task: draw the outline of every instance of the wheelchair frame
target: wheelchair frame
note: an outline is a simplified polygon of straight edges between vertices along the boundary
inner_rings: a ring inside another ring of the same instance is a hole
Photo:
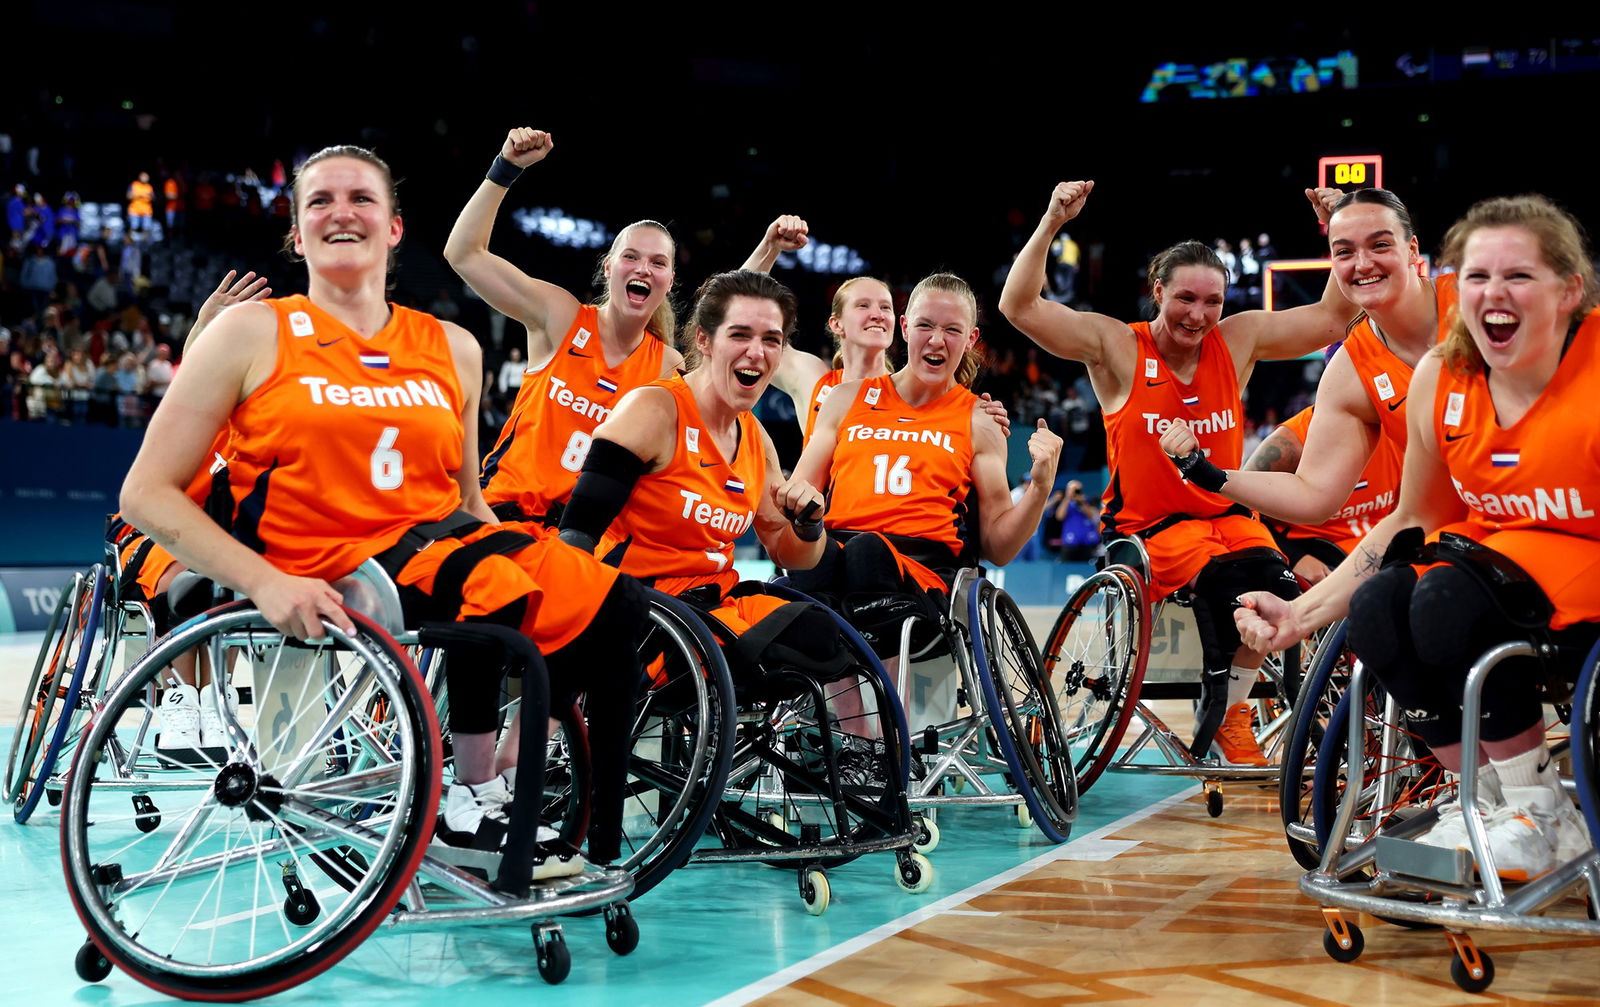
[[[813,603],[830,614],[862,672],[852,684],[830,695],[826,684],[802,669],[781,668],[767,674],[792,686],[796,695],[785,698],[764,698],[739,706],[739,727],[728,780],[709,827],[722,840],[723,848],[698,847],[689,858],[692,863],[762,862],[773,866],[796,865],[799,894],[809,913],[820,916],[828,908],[832,890],[825,870],[870,853],[895,852],[895,882],[905,891],[918,894],[931,886],[935,870],[925,854],[937,844],[936,827],[911,813],[906,794],[909,748],[901,699],[872,649],[838,613],[783,584],[772,584],[767,592],[788,601]],[[829,713],[829,698],[857,687],[871,691],[878,720],[884,728],[884,790],[875,799],[842,782],[837,726],[818,731],[819,723],[839,724]],[[820,770],[796,757],[809,730],[815,733],[822,763]],[[791,821],[799,826],[799,835],[789,831]]]
[[[1432,808],[1366,835],[1351,833],[1366,786],[1346,786],[1333,820],[1325,829],[1319,820],[1316,833],[1324,836],[1320,865],[1300,879],[1300,891],[1323,907],[1325,952],[1338,961],[1355,961],[1365,947],[1361,928],[1344,918],[1344,910],[1359,911],[1389,919],[1444,927],[1453,955],[1450,974],[1460,988],[1475,993],[1487,989],[1494,979],[1493,959],[1476,948],[1468,930],[1600,936],[1600,923],[1593,919],[1594,907],[1600,905],[1600,852],[1594,849],[1509,892],[1495,870],[1477,798],[1476,768],[1463,766],[1459,791],[1471,850],[1437,848],[1412,841],[1437,822],[1438,810]],[[1600,818],[1600,794],[1596,790],[1594,733],[1600,725],[1600,646],[1598,642],[1585,660],[1579,681],[1572,725],[1580,801],[1594,841]],[[1505,659],[1541,653],[1532,643],[1518,641],[1496,645],[1477,660],[1468,673],[1462,704],[1462,750],[1477,751],[1483,683]],[[1366,751],[1367,717],[1352,712],[1367,705],[1369,672],[1359,661],[1353,666],[1349,688],[1330,730],[1344,724],[1346,752]],[[1541,912],[1577,893],[1587,897],[1591,919],[1542,916]],[[1381,743],[1390,744],[1397,711],[1389,698]]]
[[[1277,783],[1282,766],[1274,763],[1259,767],[1223,765],[1213,758],[1197,759],[1188,746],[1147,704],[1148,699],[1199,699],[1200,682],[1145,683],[1151,629],[1169,603],[1188,608],[1186,595],[1180,591],[1152,605],[1147,600],[1149,556],[1138,537],[1118,539],[1107,546],[1108,563],[1074,591],[1054,624],[1042,655],[1054,688],[1068,690],[1062,705],[1067,711],[1087,710],[1098,702],[1109,705],[1105,717],[1091,721],[1084,717],[1067,725],[1070,740],[1088,736],[1087,750],[1076,760],[1079,790],[1086,791],[1105,769],[1197,778],[1205,794],[1208,813],[1216,818],[1223,810],[1222,782]],[[1286,669],[1284,656],[1267,659],[1251,692],[1252,701],[1276,700],[1282,708],[1264,710],[1256,737],[1264,752],[1270,752],[1281,743],[1292,721],[1298,669]],[[1115,663],[1077,654],[1070,638],[1077,621],[1103,591],[1128,617],[1101,630],[1107,650],[1128,655]],[[1109,562],[1114,549],[1132,548],[1132,562]],[[1122,746],[1128,730],[1136,719],[1140,727],[1132,742]],[[1146,751],[1158,754],[1161,762],[1136,761]]]
[[[348,608],[359,632],[351,637],[325,621],[326,638],[309,644],[284,641],[246,601],[214,609],[179,626],[152,647],[98,704],[67,781],[62,814],[63,862],[72,901],[90,935],[75,962],[82,979],[99,982],[115,963],[150,987],[185,998],[226,1001],[253,998],[292,987],[332,966],[374,930],[414,926],[440,928],[514,920],[531,921],[539,973],[552,984],[566,978],[572,959],[556,916],[603,909],[608,943],[619,955],[634,950],[639,932],[625,901],[633,882],[626,871],[590,869],[576,876],[532,883],[527,892],[505,892],[428,853],[440,797],[441,735],[428,689],[402,646],[416,644],[416,634],[390,635],[389,627],[400,628],[398,591],[380,567],[371,560],[335,587],[376,617]],[[309,716],[283,696],[286,710],[300,710],[264,746],[261,722],[247,726],[218,698],[217,711],[231,739],[227,765],[187,766],[146,745],[154,712],[154,680],[172,659],[202,644],[209,648],[215,677],[234,676],[226,651],[257,659],[273,647],[274,673],[290,650],[311,650],[299,699],[305,700],[320,672],[321,721],[293,754],[294,722]],[[314,926],[322,911],[314,893],[300,878],[299,855],[305,855],[346,894],[313,943],[298,940],[281,921],[282,948],[257,954],[257,916],[270,923],[278,904],[263,901],[259,872],[248,918],[248,948],[240,962],[181,962],[175,957],[209,899],[215,901],[206,955],[214,955],[218,931],[241,924],[238,915],[217,915],[224,899],[223,871],[232,864],[267,872],[267,861],[282,858],[283,918],[297,927]],[[166,927],[174,946],[165,952],[146,946],[167,889],[184,878],[197,878],[216,871],[186,923]],[[159,846],[163,814],[149,795],[162,792],[188,792],[196,802],[145,872],[125,872],[123,862],[149,840]],[[142,920],[118,920],[121,901],[161,888]],[[108,814],[100,795],[131,796],[133,816]],[[276,834],[231,848],[234,827]],[[387,817],[404,826],[382,836],[374,827]],[[98,847],[89,829],[109,827],[115,833]],[[352,668],[340,667],[334,645],[360,662]],[[384,858],[378,870],[367,866],[362,848]],[[360,817],[342,818],[325,807],[349,807]],[[532,840],[514,833],[507,845]]]
[[[1061,716],[1028,628],[1010,597],[983,578],[981,568],[965,568],[956,573],[950,595],[950,607],[935,626],[951,655],[957,677],[957,707],[949,720],[923,728],[916,749],[925,762],[925,775],[913,783],[909,797],[912,808],[937,809],[950,806],[1006,806],[1015,808],[1019,828],[1035,825],[1053,842],[1066,842],[1077,814],[1078,789],[1072,767],[1066,761]],[[899,676],[902,691],[910,672],[912,632],[920,617],[912,615],[901,623]],[[983,778],[999,773],[1008,778],[1010,792],[997,791]]]

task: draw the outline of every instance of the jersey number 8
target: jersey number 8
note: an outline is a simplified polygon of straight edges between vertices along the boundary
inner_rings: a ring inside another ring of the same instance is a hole
[[[581,472],[592,441],[592,434],[580,430],[573,432],[559,460],[562,467],[566,470],[572,472]]]

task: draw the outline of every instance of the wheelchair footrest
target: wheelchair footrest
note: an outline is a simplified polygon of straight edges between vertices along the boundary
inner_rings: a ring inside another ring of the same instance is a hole
[[[1466,849],[1436,847],[1413,841],[1385,836],[1378,836],[1375,847],[1375,864],[1379,870],[1390,874],[1457,886],[1471,886],[1476,874],[1472,854]]]

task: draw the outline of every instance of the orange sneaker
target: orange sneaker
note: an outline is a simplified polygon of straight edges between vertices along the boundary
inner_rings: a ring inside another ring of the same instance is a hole
[[[1238,766],[1265,766],[1269,764],[1254,735],[1250,708],[1248,703],[1241,702],[1229,708],[1214,738],[1212,749],[1223,764]]]

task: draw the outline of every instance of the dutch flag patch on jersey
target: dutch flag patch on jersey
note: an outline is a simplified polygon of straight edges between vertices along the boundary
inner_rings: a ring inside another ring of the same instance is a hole
[[[744,494],[746,486],[741,480],[729,478],[725,483],[725,488],[729,493]]]
[[[1196,396],[1186,397],[1182,398],[1183,405],[1192,406],[1198,405],[1200,401],[1200,397],[1197,394]]]
[[[596,381],[598,387],[603,391],[610,393],[615,393],[618,389],[618,385],[614,382],[608,380],[604,378],[597,378]]]
[[[378,369],[388,369],[390,365],[390,359],[388,353],[376,352],[360,352],[360,362],[366,367]]]
[[[1491,452],[1491,465],[1494,467],[1514,467],[1519,464],[1520,456],[1520,451],[1514,451],[1510,452]]]

